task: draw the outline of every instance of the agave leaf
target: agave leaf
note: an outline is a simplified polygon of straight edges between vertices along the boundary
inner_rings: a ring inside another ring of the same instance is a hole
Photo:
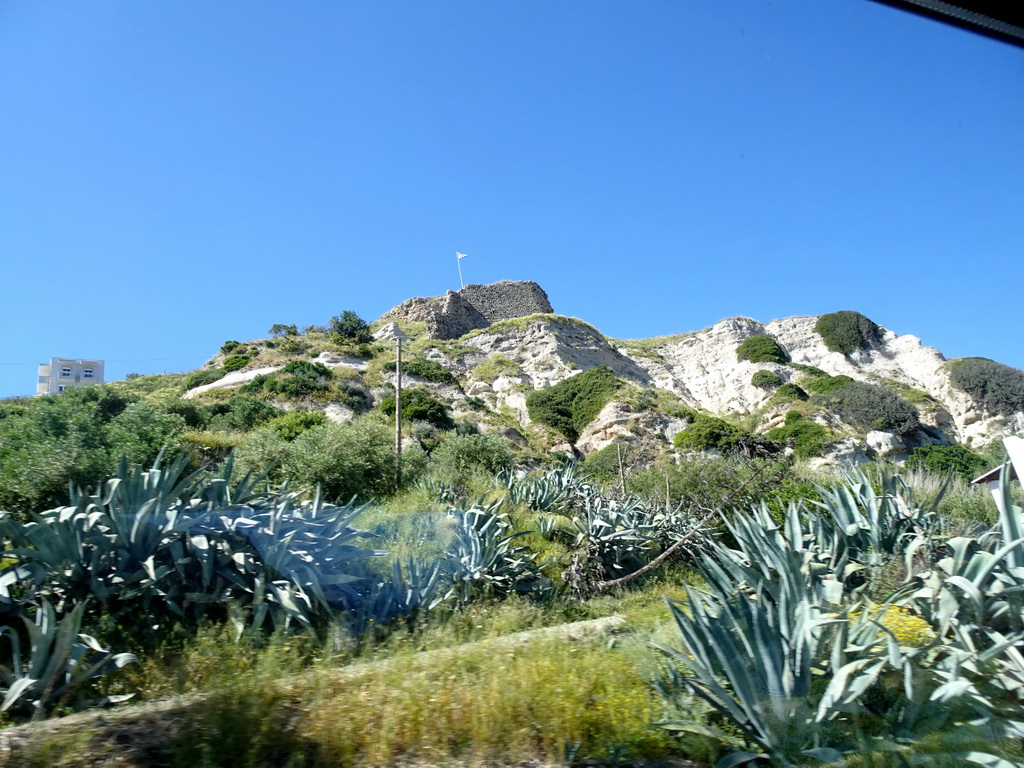
[[[769,761],[770,759],[768,755],[760,753],[754,753],[742,751],[737,751],[720,759],[716,764],[716,768],[735,768],[749,762],[760,761]]]

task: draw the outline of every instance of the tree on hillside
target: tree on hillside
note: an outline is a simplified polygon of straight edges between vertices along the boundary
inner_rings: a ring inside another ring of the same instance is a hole
[[[329,328],[330,333],[338,338],[342,342],[362,344],[372,342],[372,337],[368,324],[352,310],[344,310],[340,316],[331,317]]]

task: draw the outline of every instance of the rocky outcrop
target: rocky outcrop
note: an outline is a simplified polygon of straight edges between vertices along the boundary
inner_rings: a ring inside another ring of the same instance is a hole
[[[806,374],[789,364],[737,360],[737,347],[755,333],[769,335],[787,352],[792,363],[814,366],[833,376],[844,375],[859,381],[883,386],[913,401],[920,415],[920,426],[910,433],[898,435],[876,431],[858,435],[834,413],[817,411],[812,418],[832,429],[839,439],[829,460],[848,464],[878,458],[900,461],[921,445],[965,444],[977,449],[1008,433],[1024,431],[1024,412],[1006,416],[987,413],[975,399],[952,388],[946,359],[937,349],[923,345],[919,338],[882,329],[869,347],[846,354],[829,350],[815,328],[817,316],[790,317],[765,323],[742,317],[727,318],[702,331],[634,342],[610,340],[582,321],[554,315],[546,293],[534,282],[502,282],[489,285],[471,285],[442,297],[410,299],[382,317],[424,322],[429,337],[444,339],[462,337],[461,350],[454,358],[444,352],[428,353],[465,380],[465,395],[483,398],[491,408],[506,408],[523,424],[530,422],[524,402],[529,391],[550,386],[599,364],[642,387],[668,390],[690,407],[722,416],[751,414],[762,432],[781,424],[791,405],[772,396],[772,390],[751,384],[756,372],[767,369],[784,382],[799,382]],[[613,441],[634,438],[651,427],[616,404],[610,406],[581,437],[580,448],[586,454]],[[477,380],[472,371],[490,359],[489,372]],[[536,314],[527,321],[501,323]]]
[[[766,326],[747,318],[738,317],[723,320],[707,330],[671,339],[657,349],[652,356],[636,356],[635,363],[645,370],[656,387],[673,392],[690,405],[717,413],[735,413],[746,414],[764,405],[771,393],[750,384],[753,374],[762,369],[771,370],[787,382],[793,373],[784,364],[737,362],[736,349],[750,335],[767,333]],[[629,355],[629,349],[624,344],[617,351]]]
[[[458,291],[448,291],[444,296],[438,297],[409,299],[381,316],[380,320],[401,320],[425,322],[428,337],[439,339],[450,339],[457,338],[473,330],[484,329],[496,322],[536,314],[551,314],[553,310],[545,292],[535,281],[501,281],[486,285],[470,284]]]
[[[490,324],[481,312],[457,292],[449,291],[444,296],[427,298],[416,297],[406,301],[381,316],[380,320],[405,320],[425,323],[427,336],[438,339],[446,339],[457,338],[473,330],[486,327]]]
[[[608,367],[615,374],[647,386],[652,384],[650,377],[636,362],[614,349],[603,335],[591,326],[570,318],[556,316],[549,318],[535,318],[519,327],[503,327],[478,334],[464,340],[466,344],[480,350],[480,362],[493,354],[507,357],[517,364],[520,370],[519,381],[537,389],[553,385],[581,371],[601,365]]]

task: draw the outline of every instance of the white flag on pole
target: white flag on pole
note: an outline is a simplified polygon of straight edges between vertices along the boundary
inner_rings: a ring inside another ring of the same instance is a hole
[[[465,258],[466,256],[466,254],[458,252],[457,253],[457,258],[460,259]]]

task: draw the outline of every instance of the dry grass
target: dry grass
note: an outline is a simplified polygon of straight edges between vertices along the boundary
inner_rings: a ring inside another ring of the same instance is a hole
[[[14,740],[4,765],[125,766],[136,768],[163,766],[362,766],[542,763],[563,765],[569,757],[616,763],[625,759],[656,758],[679,751],[671,735],[653,724],[663,716],[663,706],[647,679],[659,661],[643,641],[626,637],[610,643],[608,636],[581,631],[567,636],[556,629],[429,651],[397,653],[388,658],[342,666],[324,660],[301,674],[290,674],[304,650],[279,640],[258,653],[209,631],[182,653],[178,672],[153,666],[142,674],[150,679],[149,694],[167,693],[175,687],[203,691],[173,704],[146,705],[111,716],[76,717]],[[170,674],[167,686],[156,683],[161,673]]]

